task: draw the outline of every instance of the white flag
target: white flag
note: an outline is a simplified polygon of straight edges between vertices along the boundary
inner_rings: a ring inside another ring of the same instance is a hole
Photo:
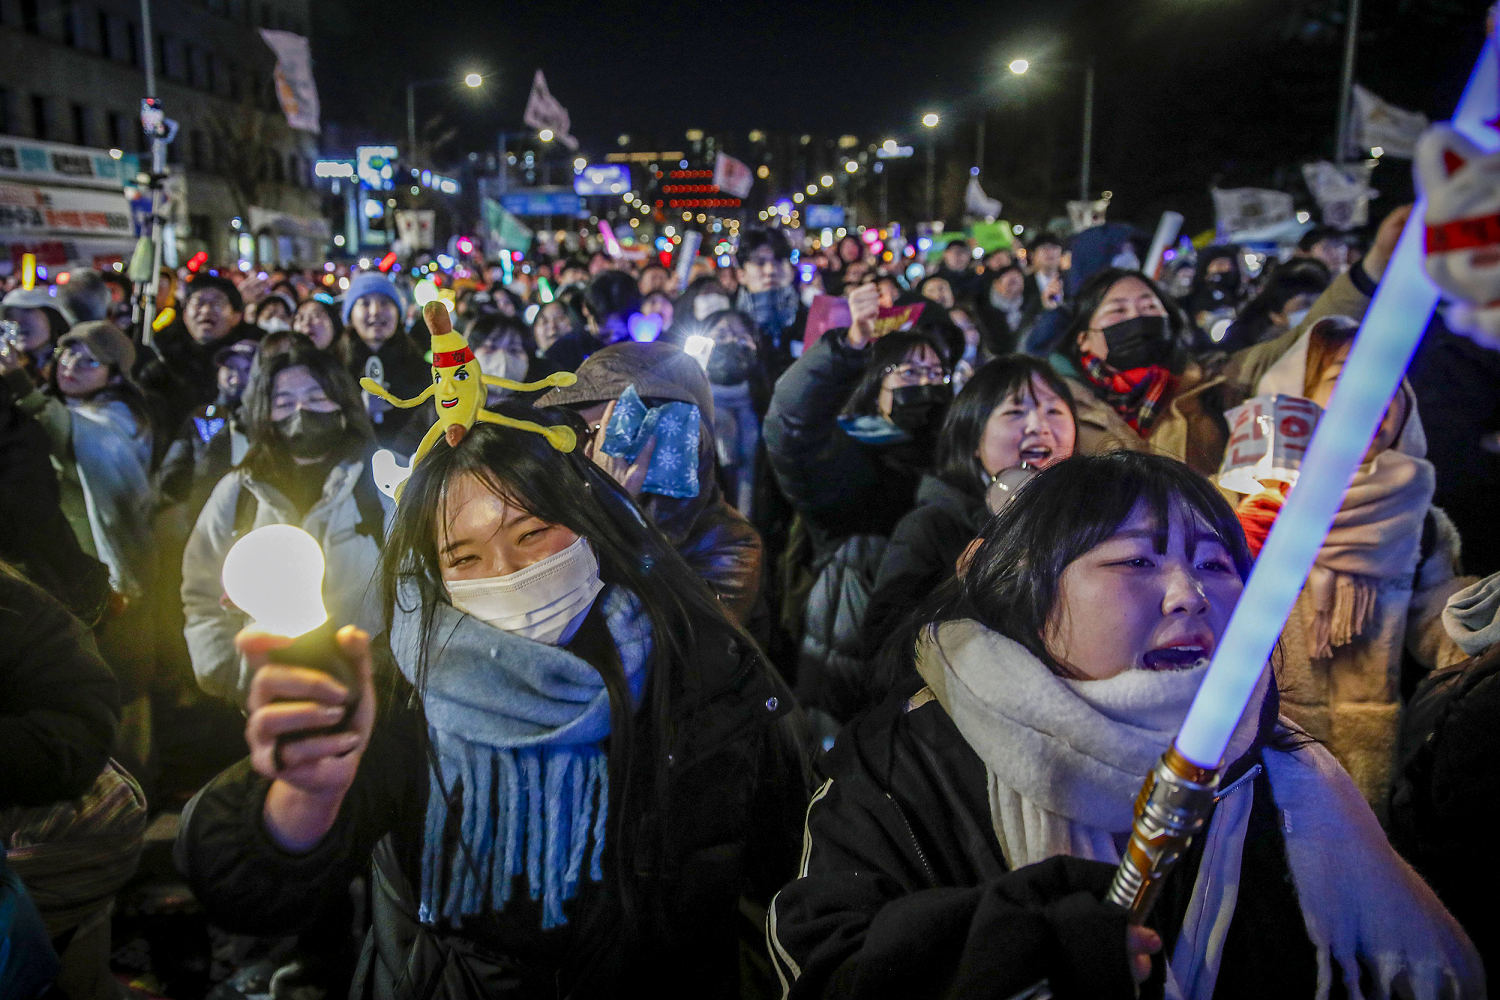
[[[1071,200],[1066,202],[1071,228],[1076,233],[1105,223],[1109,202],[1106,198],[1095,200]]]
[[[1368,186],[1374,163],[1369,161],[1339,166],[1325,160],[1303,165],[1304,178],[1310,191],[1320,208],[1324,224],[1344,231],[1363,226],[1368,222],[1368,207],[1370,199],[1379,193]]]
[[[1416,141],[1429,125],[1429,120],[1423,114],[1402,109],[1383,100],[1356,83],[1353,88],[1353,107],[1350,152],[1356,155],[1366,155],[1371,148],[1380,147],[1382,155],[1412,160]]]
[[[971,177],[965,193],[965,210],[967,214],[989,221],[993,221],[999,216],[1002,206],[1001,200],[988,197],[982,189],[977,177]]]
[[[578,149],[578,141],[570,135],[570,118],[568,112],[551,94],[542,71],[538,69],[535,74],[532,87],[523,117],[525,124],[540,131],[544,129],[552,131],[557,139],[571,150]]]
[[[754,180],[752,172],[748,165],[737,159],[720,152],[716,157],[713,181],[714,186],[736,198],[743,199],[750,193]]]
[[[1212,189],[1219,237],[1226,239],[1238,233],[1285,224],[1295,219],[1294,203],[1291,195],[1272,190],[1250,188]]]
[[[433,248],[435,217],[435,210],[402,210],[395,213],[398,237],[413,252]]]
[[[320,105],[312,70],[308,38],[286,31],[262,29],[260,34],[276,56],[277,62],[274,74],[275,87],[280,105],[290,127],[319,134]]]

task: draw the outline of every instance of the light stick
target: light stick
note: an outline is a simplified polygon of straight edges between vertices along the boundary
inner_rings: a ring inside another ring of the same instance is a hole
[[[683,234],[682,242],[678,248],[674,268],[674,278],[679,294],[687,287],[691,274],[693,262],[696,258],[703,239],[702,233],[695,230],[691,230]]]
[[[1106,898],[1130,909],[1133,922],[1143,920],[1165,875],[1207,816],[1224,750],[1248,703],[1353,476],[1394,393],[1439,298],[1423,269],[1424,206],[1419,203],[1413,210],[1348,357],[1328,409],[1314,435],[1303,467],[1317,472],[1302,476],[1281,509],[1177,738],[1147,780],[1137,800],[1132,838]],[[1495,42],[1488,40],[1454,117],[1454,124],[1480,143],[1493,144],[1485,123],[1497,113]]]
[[[1166,247],[1176,239],[1185,218],[1179,213],[1171,210],[1163,212],[1146,259],[1142,265],[1142,273],[1154,280],[1161,263]]]
[[[36,254],[27,252],[22,254],[21,261],[21,285],[24,290],[32,290],[35,286],[37,262]]]

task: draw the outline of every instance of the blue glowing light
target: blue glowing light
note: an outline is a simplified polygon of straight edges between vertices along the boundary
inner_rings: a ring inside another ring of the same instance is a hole
[[[1318,472],[1301,476],[1280,512],[1214,656],[1212,664],[1174,743],[1180,753],[1198,766],[1216,768],[1282,630],[1353,476],[1399,383],[1439,297],[1423,269],[1424,204],[1415,207],[1359,331],[1325,415],[1315,432],[1302,467]],[[1476,126],[1496,114],[1495,43],[1487,42],[1453,121],[1487,145],[1494,142]]]

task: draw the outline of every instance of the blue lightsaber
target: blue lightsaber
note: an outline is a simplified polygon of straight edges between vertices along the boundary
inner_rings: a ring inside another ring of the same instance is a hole
[[[1146,781],[1137,800],[1132,837],[1107,898],[1129,909],[1137,922],[1145,918],[1161,880],[1203,822],[1212,805],[1221,759],[1264,669],[1352,479],[1437,304],[1438,292],[1424,273],[1423,206],[1420,200],[1413,210],[1358,333],[1324,418],[1319,422],[1302,467],[1304,471],[1281,510],[1213,658],[1210,669],[1173,744]],[[1488,39],[1454,116],[1453,125],[1483,147],[1495,144],[1488,122],[1500,111],[1495,39]]]

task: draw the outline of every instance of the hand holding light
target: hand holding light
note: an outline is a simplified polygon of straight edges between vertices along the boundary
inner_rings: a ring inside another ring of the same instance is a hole
[[[320,726],[289,736],[290,729],[283,730],[273,757],[279,764],[283,741],[319,736],[345,729],[363,693],[357,675],[341,653],[321,597],[325,560],[316,540],[300,528],[279,523],[255,529],[240,539],[226,554],[222,575],[226,594],[233,603],[253,617],[248,633],[265,633],[290,640],[276,645],[275,660],[277,664],[309,668],[328,676],[344,693],[332,703],[342,706],[338,718],[324,718]]]

